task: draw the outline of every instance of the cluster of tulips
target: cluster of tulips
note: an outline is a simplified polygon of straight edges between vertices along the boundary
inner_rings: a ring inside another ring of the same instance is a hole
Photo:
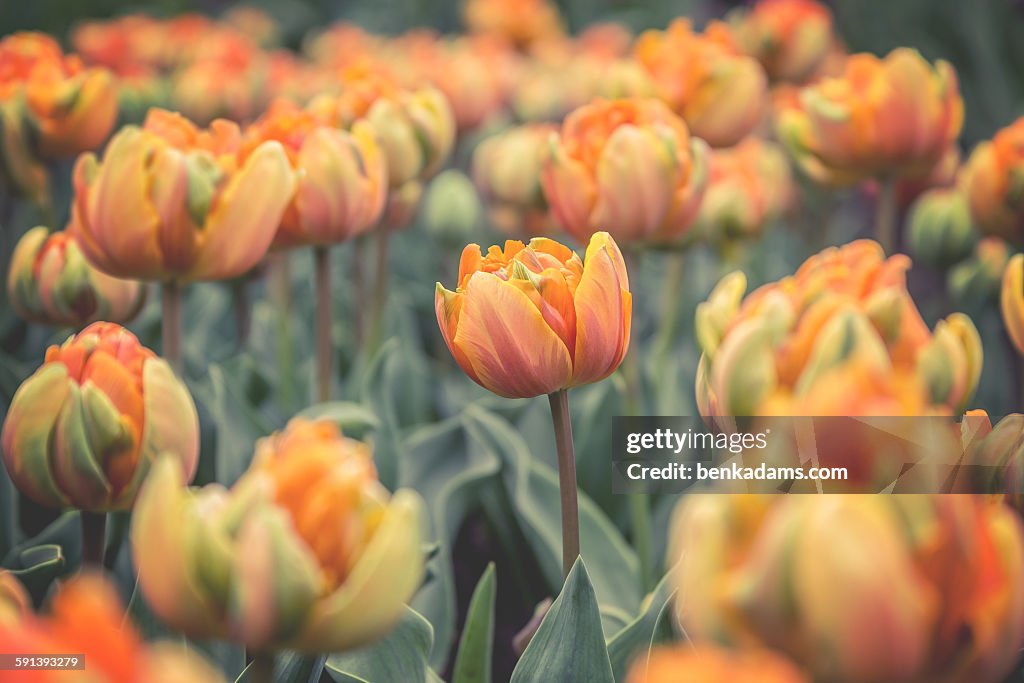
[[[411,488],[388,492],[378,478],[372,443],[349,438],[332,421],[297,418],[253,444],[251,464],[236,482],[189,488],[201,460],[199,416],[185,379],[183,286],[286,271],[293,249],[314,251],[316,403],[328,402],[335,382],[329,249],[347,242],[354,252],[353,286],[372,302],[369,321],[355,320],[359,344],[372,351],[385,333],[389,236],[427,216],[432,223],[458,225],[461,245],[477,226],[465,214],[480,203],[505,243],[464,246],[454,282],[434,286],[438,332],[464,375],[501,398],[549,397],[557,457],[564,575],[580,557],[579,514],[569,390],[622,373],[629,412],[641,412],[632,309],[651,305],[640,278],[642,255],[659,250],[672,265],[661,288],[673,294],[682,287],[682,257],[691,249],[711,250],[724,262],[801,206],[797,174],[822,190],[855,186],[876,205],[872,237],[822,249],[787,276],[748,293],[743,271],[726,274],[697,308],[693,330],[700,357],[691,375],[698,411],[711,427],[728,431],[739,417],[813,416],[963,418],[926,447],[947,448],[978,467],[950,481],[956,495],[843,496],[900,479],[911,435],[848,432],[818,445],[854,473],[841,495],[687,495],[679,501],[667,535],[668,583],[675,587],[674,621],[692,642],[642,650],[624,675],[629,683],[693,681],[1000,683],[1014,669],[1024,642],[1023,417],[970,410],[982,377],[984,340],[969,315],[955,311],[929,328],[906,284],[912,258],[945,274],[958,299],[998,305],[1011,355],[1024,355],[1024,153],[1024,117],[961,158],[958,143],[965,112],[953,66],[902,47],[884,56],[848,53],[825,6],[813,0],[762,0],[698,29],[686,18],[634,37],[621,26],[600,23],[572,37],[554,5],[542,0],[468,0],[465,36],[440,36],[421,29],[386,38],[343,23],[309,37],[299,54],[279,47],[279,28],[264,12],[236,8],[217,20],[195,15],[163,20],[137,15],[77,26],[67,54],[51,36],[24,32],[0,38],[0,191],[24,198],[48,217],[67,210],[66,230],[41,225],[23,233],[7,267],[10,308],[27,321],[74,331],[19,387],[6,411],[0,443],[7,474],[22,495],[46,507],[81,511],[83,572],[60,586],[43,615],[14,576],[0,569],[0,647],[26,652],[84,652],[97,681],[221,681],[223,675],[193,652],[147,642],[122,620],[124,607],[103,571],[107,514],[130,512],[131,557],[140,595],[162,623],[191,638],[233,641],[249,655],[248,681],[271,681],[277,653],[320,655],[360,648],[389,634],[424,581],[427,555],[423,500]],[[125,328],[145,304],[148,283],[160,283],[163,342],[158,356]],[[652,578],[649,500],[633,499],[630,520],[645,583]],[[73,159],[70,206],[54,207],[59,164]],[[377,278],[368,296],[361,278],[367,237],[376,237]],[[287,291],[277,314],[290,322]]]

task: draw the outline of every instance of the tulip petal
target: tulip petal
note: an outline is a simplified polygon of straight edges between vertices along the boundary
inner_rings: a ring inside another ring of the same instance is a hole
[[[1019,352],[1024,356],[1024,255],[1018,254],[1012,258],[1004,273],[1001,290],[1000,303],[1004,321],[1008,334]]]
[[[595,181],[582,163],[569,157],[558,141],[557,134],[552,133],[541,175],[542,186],[553,216],[566,231],[581,240],[589,238],[594,228],[590,215],[597,199],[597,189]]]
[[[450,351],[462,370],[476,382],[481,383],[469,359],[462,350],[454,341],[465,297],[463,293],[449,291],[437,282],[435,294],[435,312],[442,335]]]
[[[597,233],[591,240],[585,256],[583,274],[575,293],[576,333],[572,386],[598,381],[609,375],[618,367],[628,350],[629,332],[631,325],[631,296],[628,291],[628,278],[621,254],[607,233]]]

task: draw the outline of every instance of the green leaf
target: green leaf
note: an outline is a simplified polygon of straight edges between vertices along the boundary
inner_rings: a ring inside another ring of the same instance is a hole
[[[494,614],[496,590],[496,584],[494,563],[490,563],[478,583],[471,598],[454,668],[452,683],[490,683],[494,627]]]
[[[602,627],[596,595],[581,557],[572,568],[558,597],[552,605],[513,671],[510,683],[614,683],[614,678]]]
[[[358,403],[343,401],[334,401],[312,405],[296,414],[296,417],[308,419],[324,419],[334,422],[348,436],[358,439],[364,439],[369,432],[380,430],[381,422],[373,411]]]
[[[68,564],[60,546],[53,544],[44,544],[23,549],[17,552],[11,563],[8,567],[13,575],[24,585],[36,604],[41,603],[53,581],[63,574]]]
[[[326,663],[326,656],[321,655],[315,656],[308,656],[292,652],[286,652],[276,658],[273,677],[274,683],[318,683]],[[250,671],[253,664],[249,664],[236,679],[236,683],[245,683],[250,680]]]
[[[405,613],[391,633],[376,643],[357,650],[329,656],[327,660],[326,671],[335,683],[421,683],[428,680],[428,658],[433,645],[433,627],[423,616],[407,607]]]
[[[670,614],[670,604],[676,590],[669,585],[668,575],[661,580],[655,590],[644,600],[645,608],[637,617],[608,640],[608,650],[616,681],[624,680],[629,666],[634,658],[642,654],[646,657],[652,647],[658,643],[672,639],[672,632]]]
[[[17,537],[16,517],[17,503],[17,492],[4,467],[0,466],[0,557],[5,556],[15,544]]]

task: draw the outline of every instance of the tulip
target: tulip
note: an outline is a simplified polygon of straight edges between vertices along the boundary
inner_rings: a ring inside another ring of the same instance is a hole
[[[1024,116],[997,133],[991,141],[981,143],[970,156],[965,168],[965,185],[972,215],[980,230],[987,235],[1000,237],[1018,245],[1024,245],[1024,194],[1021,190],[1024,176]]]
[[[21,583],[9,570],[0,570],[0,628],[17,622],[27,615],[31,613],[32,607],[30,597]]]
[[[756,58],[772,81],[804,82],[820,68],[826,59],[833,44],[832,17],[827,7],[814,0],[760,0],[748,11],[738,11],[730,16],[730,24],[738,44],[745,53]]]
[[[947,62],[940,60],[932,66],[912,49],[898,48],[882,59],[866,53],[848,57],[843,75],[824,79],[803,89],[794,103],[781,112],[776,124],[777,132],[802,169],[816,181],[831,186],[849,186],[869,177],[884,178],[924,176],[940,161],[958,136],[963,122],[963,103],[958,90],[956,73]]]
[[[511,234],[539,235],[547,231],[552,220],[544,197],[541,182],[542,157],[551,135],[558,130],[553,124],[532,124],[524,126],[512,128],[483,140],[475,149],[472,161],[472,176],[480,193],[487,203],[492,222],[502,231]]]
[[[524,48],[535,42],[560,37],[563,33],[562,21],[557,6],[547,0],[470,0],[463,6],[463,18],[471,33],[493,35],[507,40],[511,43]]]
[[[949,272],[948,279],[949,288],[958,301],[977,305],[998,301],[1001,281],[1010,259],[1010,253],[1006,244],[1003,240],[993,237],[985,237],[978,241],[973,254],[969,259],[959,264]]]
[[[24,318],[44,324],[80,328],[99,319],[124,324],[136,315],[144,302],[145,290],[139,283],[111,277],[92,267],[85,259],[74,238],[63,232],[50,234],[45,227],[39,226],[26,233],[18,243],[12,255],[7,285],[8,296],[15,311]]]
[[[709,638],[732,645],[770,647],[784,652],[808,670],[815,680],[854,683],[885,681],[892,683],[995,683],[1003,680],[1016,662],[1024,637],[1024,530],[1012,509],[971,496],[809,496],[696,496],[685,499],[676,510],[670,532],[672,579],[679,590],[676,610],[682,626],[697,643]]]
[[[1024,356],[1024,254],[1017,254],[1010,261],[1003,274],[1000,304],[1004,322],[1011,340],[1019,352]]]
[[[693,134],[705,140],[713,147],[726,147],[734,145],[755,128],[761,119],[767,101],[767,84],[764,72],[757,61],[741,53],[731,34],[724,25],[713,21],[704,34],[694,33],[689,19],[677,19],[664,31],[647,31],[638,38],[633,55],[650,73],[662,97],[674,111],[682,117]]]
[[[0,184],[12,194],[25,196],[38,206],[48,206],[50,202],[49,174],[43,162],[37,158],[33,150],[29,134],[29,125],[19,111],[17,106],[0,102]]]
[[[1004,416],[994,427],[985,410],[967,412],[962,423],[963,466],[957,470],[954,492],[984,492],[993,494],[1011,506],[1019,513],[1024,510],[1024,415],[1014,414]]]
[[[160,619],[194,638],[231,638],[259,655],[286,648],[309,654],[335,652],[363,646],[385,635],[402,615],[403,607],[420,585],[425,567],[421,546],[422,499],[407,489],[390,496],[377,480],[369,445],[344,437],[333,423],[294,419],[283,431],[258,441],[252,466],[229,491],[215,484],[193,492],[186,489],[179,469],[168,459],[159,460],[139,499],[131,526],[131,543],[141,592]]]
[[[69,506],[90,512],[129,510],[156,456],[166,452],[181,476],[190,481],[197,466],[199,439],[197,412],[187,389],[174,375],[167,363],[141,345],[132,333],[113,323],[97,322],[60,345],[48,348],[45,363],[18,388],[11,402],[2,430],[3,459],[10,477],[23,494],[44,505],[59,508]]]
[[[973,229],[967,200],[963,192],[955,188],[939,188],[927,192],[918,199],[912,208],[909,223],[908,250],[915,258],[934,268],[944,269],[967,258],[972,252],[977,239]]]
[[[651,650],[649,656],[636,658],[624,683],[682,683],[691,681],[705,683],[808,683],[808,679],[795,667],[785,659],[766,650],[744,651],[731,652],[711,646],[689,647],[661,647]]]
[[[175,643],[147,644],[131,624],[125,625],[125,609],[113,585],[98,575],[78,576],[60,587],[51,604],[51,612],[47,617],[28,615],[16,622],[6,624],[0,621],[0,639],[6,651],[25,656],[76,656],[84,659],[84,670],[72,673],[49,670],[26,671],[9,674],[14,680],[44,683],[72,680],[87,680],[91,683],[177,683],[184,681],[199,683],[222,683],[224,679],[214,668],[199,656]]]
[[[565,230],[582,242],[599,230],[607,229],[618,241],[634,243],[668,243],[678,240],[693,223],[707,182],[707,149],[703,142],[690,137],[686,125],[657,100],[598,101],[574,111],[565,121],[560,136],[552,136],[541,175],[545,196],[555,217]]]

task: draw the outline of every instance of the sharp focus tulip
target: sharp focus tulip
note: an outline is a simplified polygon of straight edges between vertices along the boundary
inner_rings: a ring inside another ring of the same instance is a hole
[[[26,495],[40,503],[54,507],[73,506],[93,513],[130,509],[140,485],[158,454],[166,453],[181,477],[191,480],[197,465],[199,439],[197,411],[186,388],[175,376],[168,364],[143,346],[129,331],[112,323],[96,322],[61,345],[48,348],[45,363],[19,387],[13,398],[3,426],[2,441],[4,463],[15,485]]]
[[[143,127],[126,126],[110,141],[101,163],[92,153],[81,156],[74,169],[75,196],[70,230],[93,265],[112,276],[146,280],[220,280],[242,275],[260,261],[274,237],[283,214],[294,193],[296,181],[281,144],[273,141],[264,142],[239,161],[240,133],[235,123],[215,121],[208,130],[200,130],[178,114],[152,109]]]
[[[541,176],[545,195],[555,217],[565,230],[582,242],[599,230],[606,230],[622,243],[666,243],[678,240],[691,225],[697,213],[707,179],[707,148],[702,141],[691,137],[685,124],[658,100],[598,100],[573,112],[565,121],[560,136],[552,135]]]
[[[848,57],[843,75],[826,78],[801,90],[793,103],[783,108],[776,121],[777,132],[804,171],[818,182],[835,186],[851,185],[869,177],[924,177],[941,161],[959,134],[963,121],[963,103],[958,90],[956,73],[951,65],[941,59],[932,66],[914,50],[899,47],[884,58],[864,53]]]
[[[284,149],[297,178],[296,190],[285,211],[274,242],[274,246],[287,247],[312,244],[324,246],[346,240],[372,229],[381,216],[387,194],[387,166],[382,150],[369,123],[357,120],[350,131],[341,130],[324,124],[319,118],[286,101],[279,101],[247,131],[244,149],[257,156],[267,143],[280,144]]]
[[[802,83],[815,73],[825,61],[833,44],[832,17],[827,7],[815,0],[760,0],[748,11],[739,11],[730,17],[731,27],[738,43],[744,52],[758,59],[772,80]]]
[[[909,220],[908,250],[915,258],[932,267],[942,269],[947,268],[967,258],[973,250],[977,238],[973,229],[967,201],[963,192],[956,188],[937,188],[924,193],[914,204]]]
[[[696,647],[688,645],[671,648],[663,647],[653,649],[648,656],[640,655],[634,662],[624,683],[809,683],[809,679],[792,664],[783,658],[766,650],[730,652],[716,647],[703,645]]]
[[[965,184],[972,215],[980,230],[985,234],[1002,238],[1019,245],[1024,245],[1024,116],[1011,125],[997,132],[991,141],[982,143],[974,150],[965,167]]]
[[[12,256],[7,285],[8,296],[15,311],[24,318],[44,324],[79,328],[98,320],[121,323],[131,320],[140,309],[145,297],[145,290],[138,282],[113,278],[97,270],[86,261],[74,238],[63,232],[49,234],[45,227],[39,226],[31,230],[21,238]]]
[[[177,643],[147,644],[125,618],[125,610],[114,586],[99,576],[86,575],[74,578],[61,586],[52,601],[49,616],[28,615],[18,621],[6,624],[0,619],[0,639],[5,651],[26,655],[62,655],[77,654],[85,659],[85,670],[74,672],[36,670],[9,674],[12,680],[39,683],[54,683],[72,680],[94,683],[219,683],[225,681],[220,674],[200,657]]]
[[[859,496],[707,496],[689,496],[675,511],[670,534],[672,577],[679,590],[675,609],[685,630],[697,643],[707,639],[747,647],[770,647],[788,654],[818,680],[839,683],[999,683],[1010,672],[1024,643],[1024,530],[1015,513],[1006,506],[971,496],[929,495]]]
[[[532,397],[604,379],[617,368],[628,350],[632,304],[625,265],[617,245],[607,233],[598,232],[591,238],[583,262],[572,250],[548,238],[535,238],[528,244],[506,241],[504,249],[493,245],[484,256],[476,244],[468,245],[462,253],[457,291],[450,291],[437,283],[435,305],[438,322],[451,353],[466,374],[480,385],[501,396],[512,398]]]
[[[32,607],[30,598],[21,582],[9,571],[0,569],[0,628],[16,622],[31,613]]]
[[[713,147],[727,147],[735,144],[754,129],[760,121],[767,102],[767,79],[758,61],[741,53],[728,29],[720,23],[714,21],[703,34],[695,33],[689,20],[677,19],[664,31],[647,31],[638,38],[634,52],[636,58],[650,73],[664,100],[682,117],[693,134],[705,140]]]
[[[401,616],[403,605],[418,588],[424,571],[421,522],[422,502],[413,491],[403,490],[390,497],[377,480],[369,446],[342,436],[332,423],[294,419],[284,431],[258,441],[253,465],[229,491],[213,484],[195,492],[186,489],[179,470],[171,460],[160,459],[142,491],[132,520],[131,541],[141,590],[159,618],[192,637],[230,638],[256,651],[291,649],[307,653],[333,652],[362,646],[386,634]]]
[[[551,136],[558,128],[552,124],[532,124],[513,128],[483,140],[474,151],[472,166],[473,179],[489,206],[491,219],[503,232],[516,235],[539,235],[549,230],[552,220],[541,188],[541,170],[543,154]]]
[[[1010,261],[1003,275],[1000,303],[1004,321],[1009,336],[1020,353],[1024,356],[1024,254],[1017,254]]]

